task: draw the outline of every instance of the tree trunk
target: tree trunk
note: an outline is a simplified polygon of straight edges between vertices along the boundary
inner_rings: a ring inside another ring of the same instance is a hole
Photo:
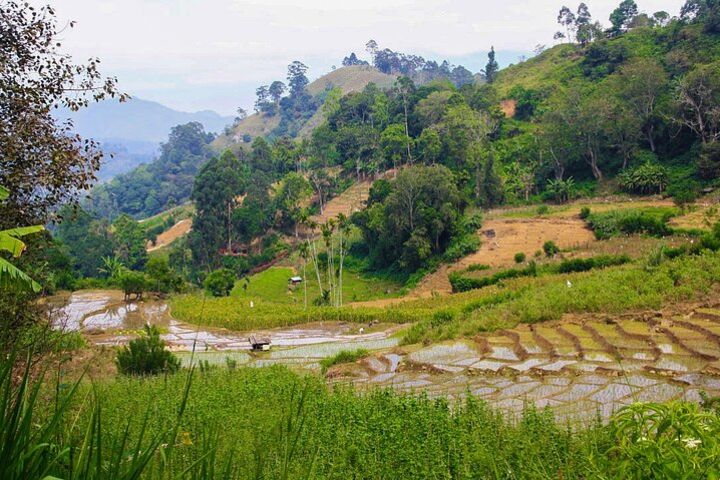
[[[656,151],[656,147],[654,139],[654,126],[650,124],[647,130],[646,135],[651,150],[654,154]]]
[[[595,151],[589,148],[587,154],[588,159],[588,163],[591,168],[592,173],[595,179],[599,181],[603,179],[602,173],[597,164],[597,157]]]

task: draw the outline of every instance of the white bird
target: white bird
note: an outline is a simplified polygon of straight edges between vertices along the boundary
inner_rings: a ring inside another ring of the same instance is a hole
[[[250,301],[250,305],[249,303],[250,308],[254,308],[254,302],[252,301]]]
[[[362,327],[359,329],[359,333],[362,334],[364,333],[364,327]]]
[[[568,288],[571,288],[572,287],[572,283],[568,280],[566,280],[566,284]]]

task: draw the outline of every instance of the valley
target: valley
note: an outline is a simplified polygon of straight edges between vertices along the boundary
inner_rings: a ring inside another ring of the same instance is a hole
[[[679,0],[670,13],[633,0],[551,7],[511,0],[488,9],[482,2],[338,3],[331,7],[295,2],[251,4],[180,2],[171,6],[106,0],[97,9],[51,0],[56,6],[0,2],[0,381],[0,480],[87,480],[606,479],[719,479],[720,455],[720,3],[714,0]],[[200,111],[183,112],[143,98],[154,98]]]

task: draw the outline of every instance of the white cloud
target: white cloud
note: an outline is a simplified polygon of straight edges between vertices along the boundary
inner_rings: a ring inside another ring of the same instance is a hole
[[[364,43],[371,38],[392,49],[415,53],[433,52],[439,58],[465,56],[485,51],[493,44],[498,51],[530,52],[537,43],[552,44],[552,35],[558,28],[555,19],[562,2],[547,0],[520,1],[454,0],[147,0],[53,0],[60,20],[77,20],[77,27],[64,34],[64,47],[79,59],[100,56],[106,73],[118,76],[124,89],[139,96],[155,99],[185,110],[212,108],[225,113],[232,112],[238,104],[249,105],[254,89],[250,86],[285,76],[285,66],[296,58],[311,66],[310,77],[319,75],[351,51],[364,54]],[[638,1],[641,10],[652,12],[662,9],[676,15],[684,0]],[[620,0],[591,0],[588,4],[595,17],[603,23]]]

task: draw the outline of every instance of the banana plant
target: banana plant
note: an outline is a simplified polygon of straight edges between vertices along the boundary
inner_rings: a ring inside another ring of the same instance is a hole
[[[39,292],[42,287],[28,275],[2,256],[0,256],[0,287],[15,288]],[[44,226],[38,225],[37,226],[21,227],[4,230],[0,230],[0,252],[9,252],[12,257],[17,259],[23,253],[26,248],[25,243],[20,238],[44,230]],[[9,191],[0,185],[0,202],[6,200],[9,195]]]

